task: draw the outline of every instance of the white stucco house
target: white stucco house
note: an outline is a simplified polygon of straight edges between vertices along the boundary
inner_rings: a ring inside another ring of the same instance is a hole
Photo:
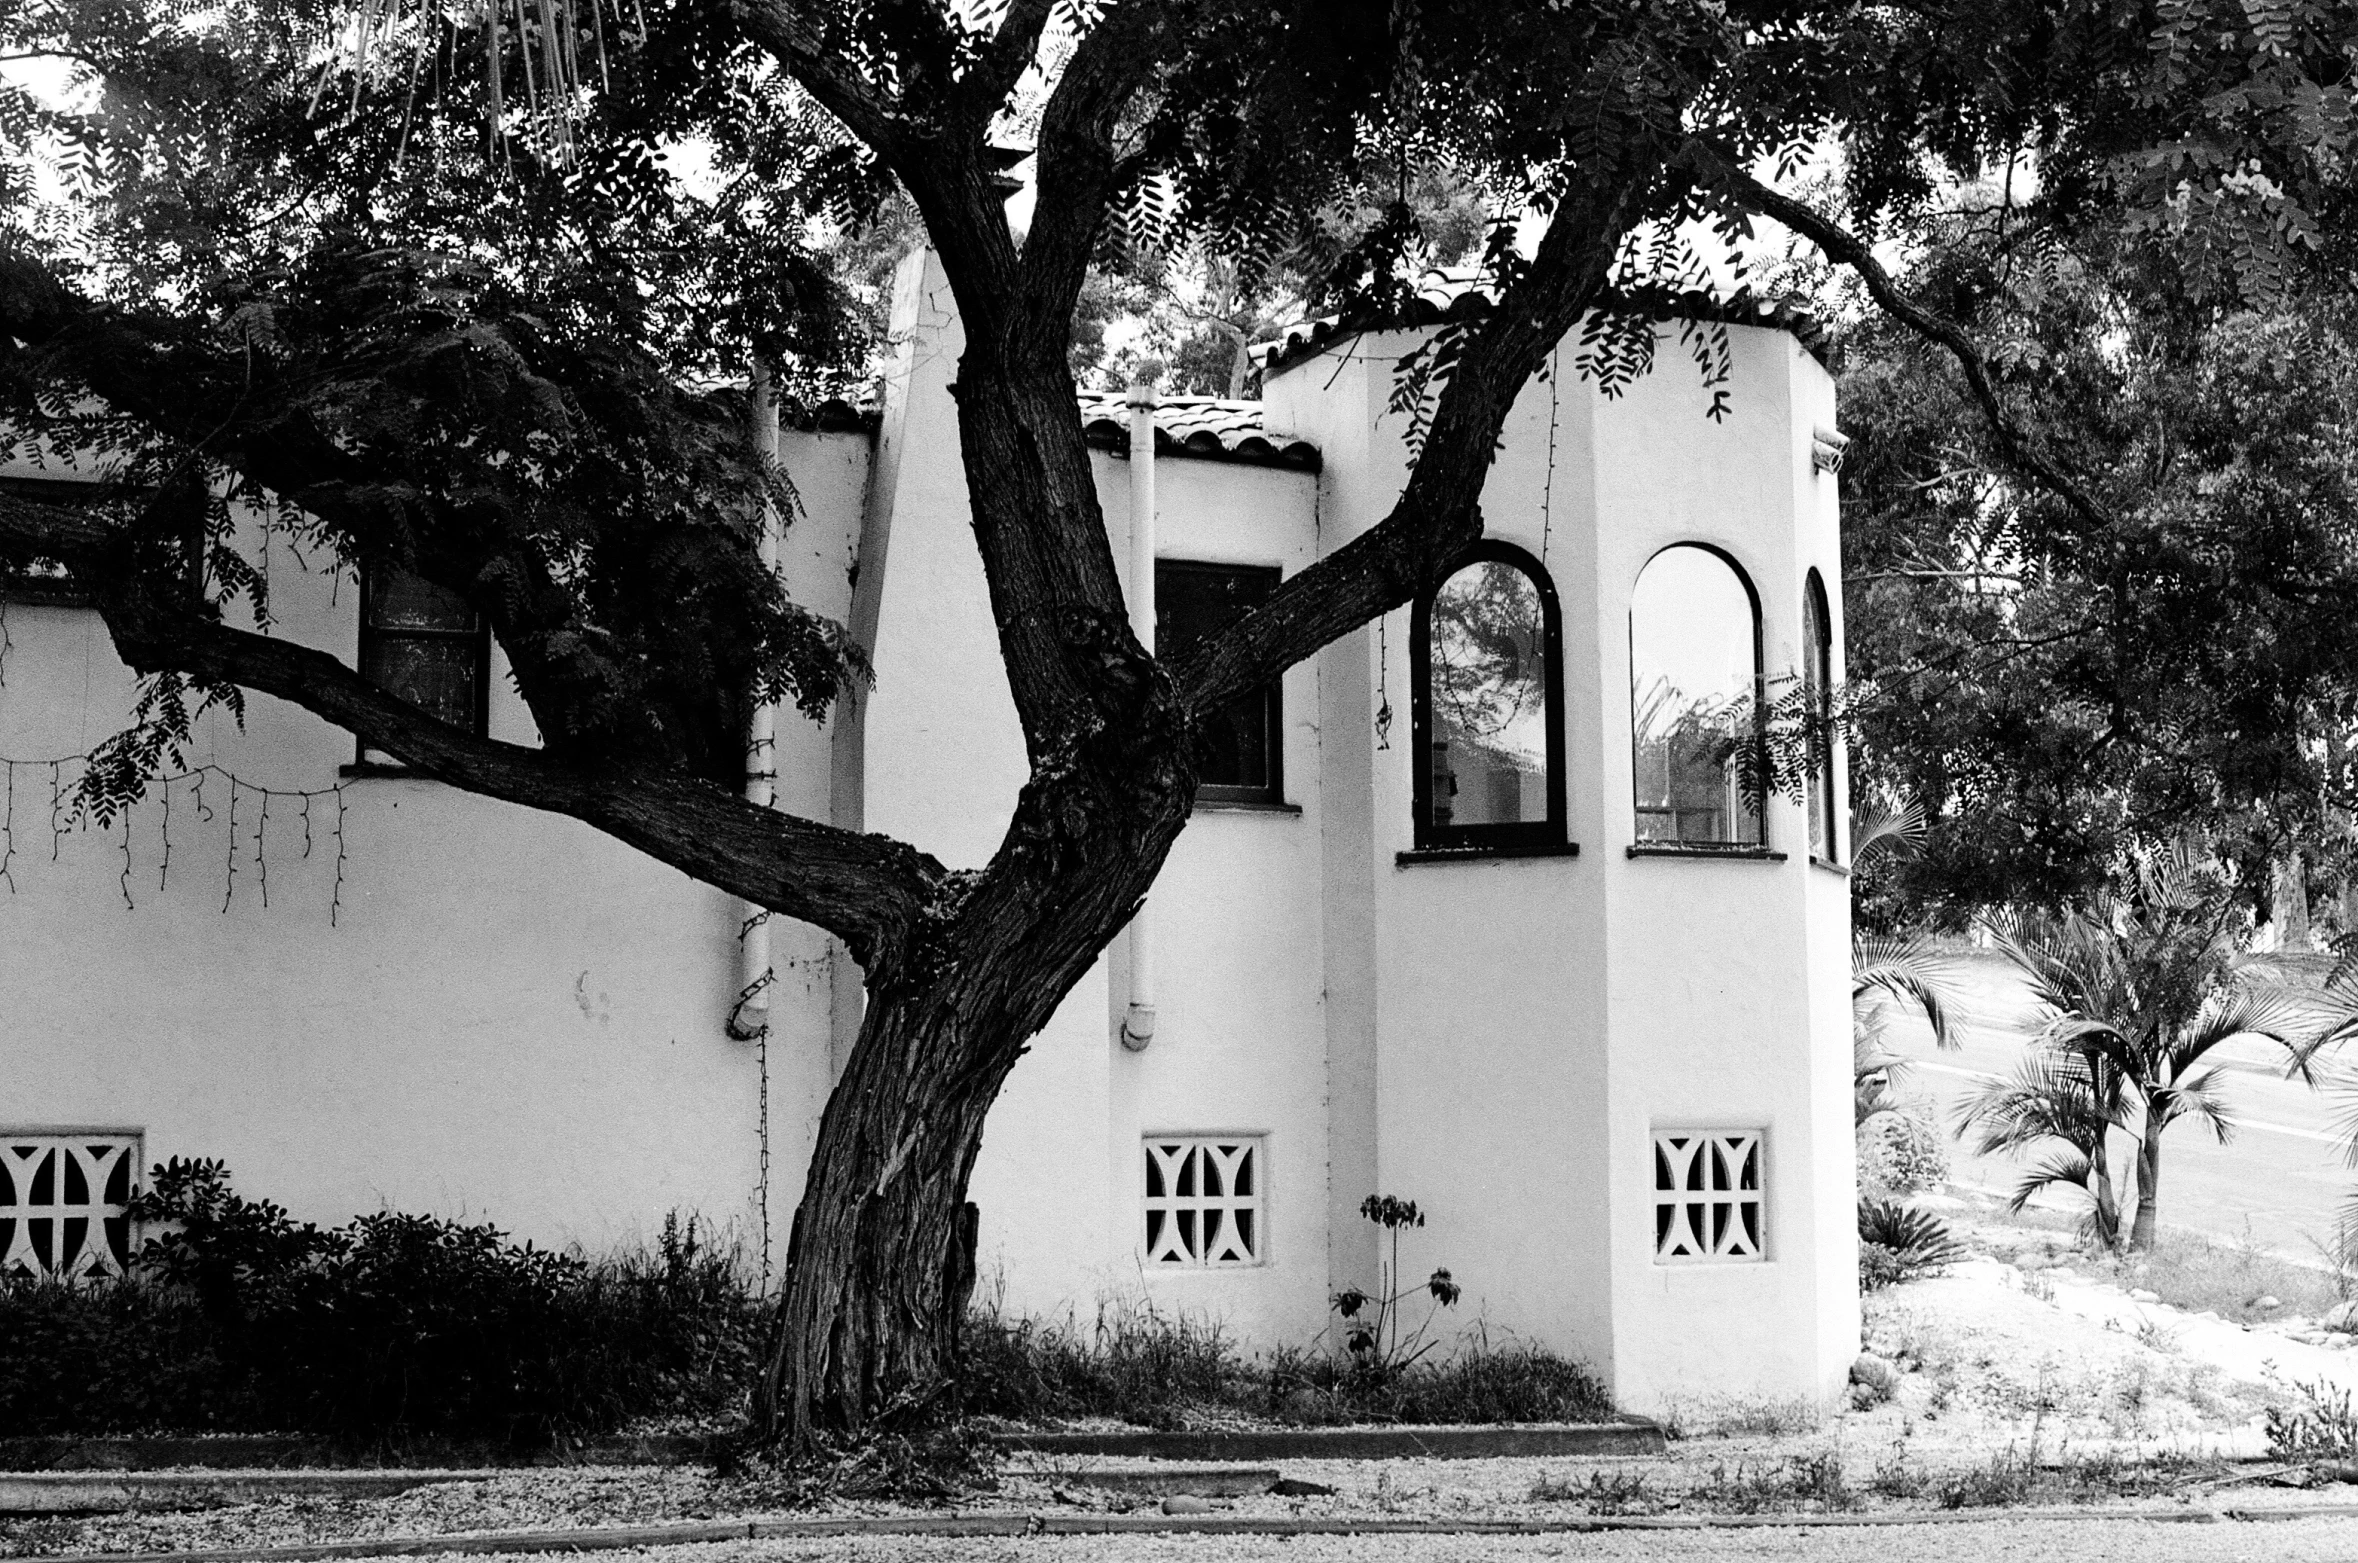
[[[1727,417],[1675,360],[1611,398],[1567,370],[1524,390],[1483,496],[1487,541],[1432,597],[1338,642],[1232,713],[1207,758],[1205,797],[1134,928],[1074,991],[1008,1083],[974,1180],[984,1284],[1021,1312],[1136,1298],[1218,1317],[1248,1344],[1316,1340],[1335,1290],[1372,1281],[1378,1235],[1357,1207],[1377,1191],[1417,1200],[1429,1223],[1404,1239],[1405,1267],[1449,1266],[1466,1290],[1458,1317],[1586,1359],[1633,1411],[1691,1392],[1832,1395],[1857,1347],[1842,780],[1837,756],[1799,798],[1750,796],[1723,761],[1733,701],[1790,676],[1827,689],[1841,674],[1833,384],[1788,321],[1732,325]],[[26,596],[7,604],[0,690],[0,1264],[104,1271],[126,1241],[117,1208],[144,1167],[174,1155],[223,1158],[241,1187],[324,1223],[385,1206],[486,1219],[543,1243],[631,1241],[679,1210],[729,1224],[780,1257],[821,1106],[858,1019],[858,975],[815,929],[771,926],[766,1034],[744,1040],[743,906],[584,827],[363,763],[349,735],[267,696],[202,726],[192,766],[107,831],[75,828],[61,804],[80,757],[124,722],[135,686],[87,608]],[[876,676],[824,725],[778,717],[776,805],[915,842],[953,867],[981,865],[998,842],[1025,770],[964,501],[951,382],[962,341],[937,264],[920,254],[904,266],[880,414],[831,407],[781,437],[800,503],[779,559],[798,600],[853,627]],[[1298,333],[1271,356],[1262,402],[1170,401],[1154,411],[1152,555],[1162,639],[1198,634],[1382,518],[1407,469],[1392,367],[1431,327]],[[495,642],[430,590],[362,589],[254,524],[246,542],[271,579],[276,632],[334,652],[499,738],[534,739]],[[1121,398],[1088,397],[1086,414],[1116,558],[1132,559],[1140,472]],[[1152,1040],[1135,1034],[1141,940],[1152,975]]]

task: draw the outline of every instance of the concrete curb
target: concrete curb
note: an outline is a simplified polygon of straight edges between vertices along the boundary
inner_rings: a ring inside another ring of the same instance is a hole
[[[1636,1418],[1617,1423],[1510,1426],[1404,1426],[1167,1432],[1141,1431],[1001,1434],[992,1441],[1009,1452],[1190,1461],[1426,1458],[1437,1459],[1662,1455],[1667,1441],[1659,1425]]]
[[[649,1546],[866,1536],[991,1537],[1168,1534],[1220,1536],[1377,1535],[1464,1535],[1533,1536],[1645,1530],[1869,1528],[2026,1522],[2218,1523],[2222,1514],[2206,1508],[2144,1506],[2118,1509],[2008,1508],[1866,1515],[1587,1516],[1548,1521],[1223,1516],[1105,1515],[1028,1513],[750,1520],[400,1538],[178,1552],[44,1555],[36,1563],[324,1563],[328,1560],[622,1550]],[[2230,1518],[2269,1519],[2358,1517],[2358,1504],[2306,1510],[2227,1511]]]
[[[558,1465],[668,1465],[710,1460],[714,1439],[700,1434],[590,1440],[523,1459],[506,1458],[496,1446],[460,1444],[427,1447],[415,1452],[370,1450],[310,1437],[259,1435],[108,1437],[0,1437],[0,1473],[111,1471],[146,1472],[183,1466],[212,1470],[327,1469],[386,1470],[472,1468],[526,1470]]]
[[[295,1471],[264,1470],[237,1472],[91,1472],[0,1474],[0,1515],[99,1514],[144,1507],[179,1508],[289,1496],[324,1498],[363,1498],[387,1496],[429,1484],[479,1480],[508,1473],[493,1470]]]

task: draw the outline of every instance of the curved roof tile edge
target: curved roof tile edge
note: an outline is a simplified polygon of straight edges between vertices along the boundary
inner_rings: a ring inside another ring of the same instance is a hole
[[[1298,439],[1280,439],[1258,431],[1235,436],[1233,443],[1208,428],[1193,431],[1182,437],[1159,425],[1156,430],[1156,456],[1218,461],[1310,471],[1321,470],[1322,455],[1314,445]],[[1092,448],[1128,455],[1130,444],[1127,422],[1100,415],[1084,417],[1084,438]]]

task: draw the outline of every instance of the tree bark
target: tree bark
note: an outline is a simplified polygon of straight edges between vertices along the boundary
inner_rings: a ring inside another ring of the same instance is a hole
[[[2161,1137],[2166,1124],[2148,1122],[2140,1139],[2137,1169],[2137,1207],[2129,1242],[2131,1248],[2149,1252],[2154,1244],[2157,1223],[2158,1185],[2161,1163]]]

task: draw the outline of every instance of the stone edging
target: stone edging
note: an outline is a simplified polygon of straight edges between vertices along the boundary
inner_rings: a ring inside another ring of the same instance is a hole
[[[1635,1418],[1616,1423],[1509,1426],[1397,1426],[1161,1432],[1137,1430],[1099,1432],[1013,1433],[996,1435],[993,1440],[1003,1450],[1031,1453],[1195,1461],[1258,1460],[1642,1456],[1666,1453],[1667,1441],[1659,1425]]]
[[[1210,1461],[1221,1460],[1547,1457],[1660,1454],[1667,1447],[1660,1427],[1639,1417],[1606,1424],[1375,1426],[1162,1432],[1126,1429],[1097,1432],[1013,1432],[990,1435],[1006,1451]],[[149,1471],[175,1467],[239,1470],[290,1468],[403,1469],[399,1455],[371,1460],[316,1439],[280,1436],[126,1438],[34,1437],[0,1438],[0,1472]],[[487,1447],[455,1446],[415,1459],[412,1468],[533,1468],[552,1464],[657,1465],[700,1463],[711,1459],[714,1439],[698,1434],[590,1441],[511,1465]]]
[[[1872,1528],[2017,1522],[2123,1521],[2173,1523],[2358,1517],[2358,1505],[2256,1510],[2147,1506],[2105,1509],[2005,1508],[1860,1515],[1589,1516],[1541,1521],[1035,1513],[918,1515],[899,1517],[792,1518],[399,1538],[179,1552],[52,1555],[26,1563],[325,1563],[330,1560],[619,1550],[664,1545],[860,1536],[1000,1537],[1157,1533],[1200,1535],[1546,1535],[1645,1530]]]

